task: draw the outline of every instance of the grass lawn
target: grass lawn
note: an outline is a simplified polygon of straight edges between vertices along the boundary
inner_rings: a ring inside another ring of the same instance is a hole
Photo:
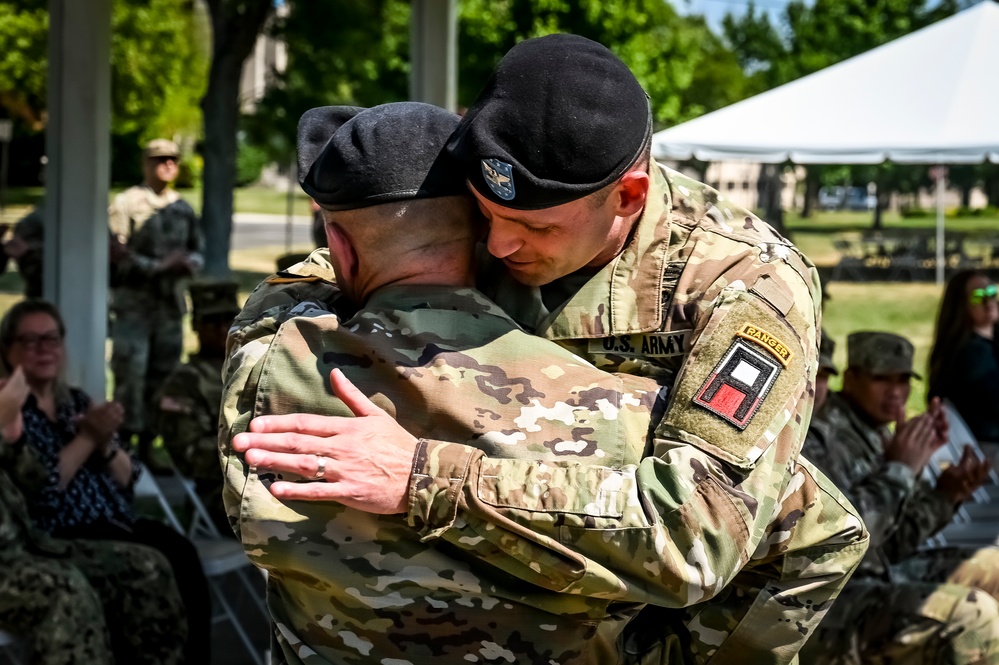
[[[288,192],[264,187],[252,186],[234,190],[234,208],[236,212],[248,212],[282,215],[287,214],[288,204]],[[14,221],[32,206],[38,204],[44,198],[44,188],[13,188],[7,191],[5,202],[9,209],[4,216],[6,221]],[[293,214],[306,216],[311,215],[308,196],[296,185],[293,195]],[[202,201],[201,189],[180,189],[180,195],[200,213]],[[109,201],[116,194],[121,191],[120,187],[109,192]]]
[[[931,344],[935,319],[942,292],[935,284],[888,283],[884,282],[858,283],[835,282],[829,288],[830,297],[825,306],[823,327],[836,342],[835,363],[841,369],[846,365],[846,337],[852,332],[867,330],[889,331],[907,337],[915,346],[915,370],[925,377]],[[926,380],[914,380],[907,410],[913,415],[925,409]],[[838,389],[841,381],[833,376],[832,387]]]

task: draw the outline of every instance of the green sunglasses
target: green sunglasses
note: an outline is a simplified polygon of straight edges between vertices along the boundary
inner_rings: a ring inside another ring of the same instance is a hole
[[[999,295],[999,287],[995,284],[991,284],[986,287],[972,290],[969,295],[969,301],[971,305],[980,305],[987,299],[996,299]]]

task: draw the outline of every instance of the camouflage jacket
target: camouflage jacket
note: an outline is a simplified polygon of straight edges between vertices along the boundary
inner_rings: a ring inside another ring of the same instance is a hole
[[[217,447],[219,414],[222,397],[222,368],[224,359],[208,357],[199,353],[190,357],[187,363],[177,366],[165,381],[159,393],[159,429],[166,447],[179,471],[189,478],[203,480],[216,480],[219,476],[218,453]]]
[[[185,251],[196,265],[202,264],[203,241],[199,221],[191,206],[181,199],[175,191],[168,189],[158,196],[148,186],[140,185],[128,189],[116,196],[109,212],[111,233],[127,244],[129,250],[128,255],[111,266],[111,280],[114,287],[114,307],[119,310],[143,310],[151,306],[150,295],[154,302],[163,303],[182,313],[186,310],[182,287],[183,277],[160,272],[156,268],[162,259],[174,251]]]
[[[688,645],[687,656],[698,662],[790,662],[863,556],[868,538],[855,511],[830,482],[799,455],[812,410],[818,346],[818,278],[814,267],[797,249],[751,213],[724,200],[718,192],[673,170],[653,168],[647,205],[631,239],[622,252],[555,311],[546,310],[541,291],[500,276],[494,290],[496,301],[525,327],[576,352],[602,369],[652,376],[673,387],[649,469],[681,457],[692,460],[665,477],[661,471],[639,475],[639,483],[664,519],[675,504],[659,497],[684,497],[680,504],[697,516],[702,532],[680,554],[701,566],[726,592],[692,607],[681,617],[665,617]]]
[[[652,198],[630,246],[561,310],[536,329],[603,366],[672,382],[679,375],[668,416],[635,473],[637,491],[653,529],[635,528],[629,517],[607,518],[592,530],[558,529],[557,541],[583,558],[620,534],[614,545],[623,553],[605,574],[623,589],[638,582],[646,587],[641,601],[669,608],[693,607],[689,613],[667,618],[660,631],[674,633],[694,660],[752,658],[757,662],[789,662],[866,550],[866,532],[851,507],[823,476],[797,456],[811,410],[810,381],[816,366],[815,312],[811,300],[814,272],[795,250],[756,219],[740,211],[740,232],[733,230],[735,212],[697,202],[704,186],[671,173],[673,187],[657,174]],[[506,487],[537,486],[515,460],[480,458],[474,446],[430,440],[415,472],[409,520],[424,536],[462,545],[461,530],[488,512],[482,498]],[[477,528],[520,560],[538,560],[531,553],[546,525],[534,512],[511,514],[522,529],[503,533],[484,525]],[[560,491],[547,494],[546,507],[583,515],[589,498],[577,490],[596,481],[560,475],[545,482]],[[251,300],[250,320],[280,298],[306,300],[322,279],[317,268],[306,265],[311,281],[297,286],[274,284]],[[526,321],[545,317],[539,294],[505,284],[497,292]],[[731,404],[731,389],[756,371],[760,384],[746,412]],[[549,589],[562,590],[567,574],[547,573]],[[755,364],[751,370],[727,364],[734,356]],[[234,349],[250,337],[239,331],[231,340]]]
[[[27,500],[18,485],[27,485],[40,489],[47,481],[48,471],[32,446],[25,444],[23,437],[20,442],[10,443],[0,441],[0,461],[4,470],[0,472],[0,562],[8,555],[18,556],[27,553],[51,556],[65,555],[70,549],[69,542],[53,538],[46,532],[35,526],[30,517]],[[18,479],[16,484],[8,474],[12,474]]]
[[[516,467],[517,475],[481,482],[478,505],[453,517],[447,538],[430,538],[418,527],[426,524],[427,503],[408,516],[377,516],[327,503],[278,502],[266,491],[267,481],[226,449],[226,507],[251,558],[268,572],[270,606],[283,659],[290,663],[449,663],[488,662],[601,664],[620,661],[616,643],[624,625],[651,593],[685,604],[690,594],[713,593],[712,583],[699,577],[676,586],[674,576],[689,573],[678,561],[669,562],[677,569],[666,575],[631,559],[630,543],[668,538],[667,527],[648,515],[636,490],[635,475],[649,440],[659,388],[654,380],[602,372],[556,345],[525,333],[479,291],[446,287],[397,286],[380,289],[356,315],[344,320],[328,311],[337,291],[329,284],[327,298],[267,308],[232,336],[238,346],[227,365],[223,426],[232,436],[254,415],[304,412],[351,415],[330,392],[328,373],[336,366],[413,434],[457,440],[476,454],[467,463],[478,476],[492,476],[491,460],[506,459]],[[432,496],[438,477],[421,477],[416,492]],[[589,555],[581,556],[561,542],[584,538]],[[571,488],[571,497],[545,491],[545,484]],[[435,458],[433,445],[419,448],[421,463]],[[520,525],[528,519],[541,523],[529,534]]]
[[[862,575],[888,576],[889,565],[900,561],[914,552],[925,540],[948,524],[954,515],[954,507],[949,500],[924,480],[916,478],[909,468],[897,462],[886,462],[884,458],[884,440],[891,435],[886,427],[876,428],[867,423],[840,393],[830,393],[825,404],[812,421],[804,452],[850,499],[858,509],[871,534],[871,549],[861,568]]]

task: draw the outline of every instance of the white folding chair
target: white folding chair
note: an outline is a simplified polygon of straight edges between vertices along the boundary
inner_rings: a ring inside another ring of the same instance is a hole
[[[981,546],[999,543],[999,501],[992,500],[999,496],[999,477],[994,469],[988,474],[991,483],[976,490],[969,501],[962,505],[955,513],[954,521],[928,541],[930,546],[958,545]],[[924,478],[933,483],[946,468],[959,462],[967,445],[980,460],[988,459],[964,420],[950,401],[944,400],[943,405],[949,424],[949,437],[947,442],[936,451],[924,469]]]
[[[258,665],[266,665],[265,654],[257,651],[220,585],[222,577],[231,573],[237,576],[247,595],[251,598],[265,620],[269,619],[269,614],[250,573],[255,568],[247,557],[240,542],[220,534],[197,494],[193,482],[176,473],[163,479],[182,485],[184,495],[192,510],[191,522],[185,530],[161,488],[160,482],[144,467],[133,489],[136,497],[143,497],[155,500],[169,525],[189,538],[197,549],[213,600],[221,611],[212,614],[213,623],[229,621],[247,651]]]

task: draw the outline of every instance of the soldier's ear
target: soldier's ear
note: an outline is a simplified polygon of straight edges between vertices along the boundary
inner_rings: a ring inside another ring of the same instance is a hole
[[[343,282],[353,279],[357,275],[358,265],[357,253],[350,237],[338,224],[327,221],[326,226],[327,237],[331,258],[338,281]]]
[[[615,206],[615,214],[622,217],[627,217],[640,211],[644,208],[651,182],[648,173],[640,170],[633,170],[624,174],[616,183],[615,190],[609,198],[610,203]]]

